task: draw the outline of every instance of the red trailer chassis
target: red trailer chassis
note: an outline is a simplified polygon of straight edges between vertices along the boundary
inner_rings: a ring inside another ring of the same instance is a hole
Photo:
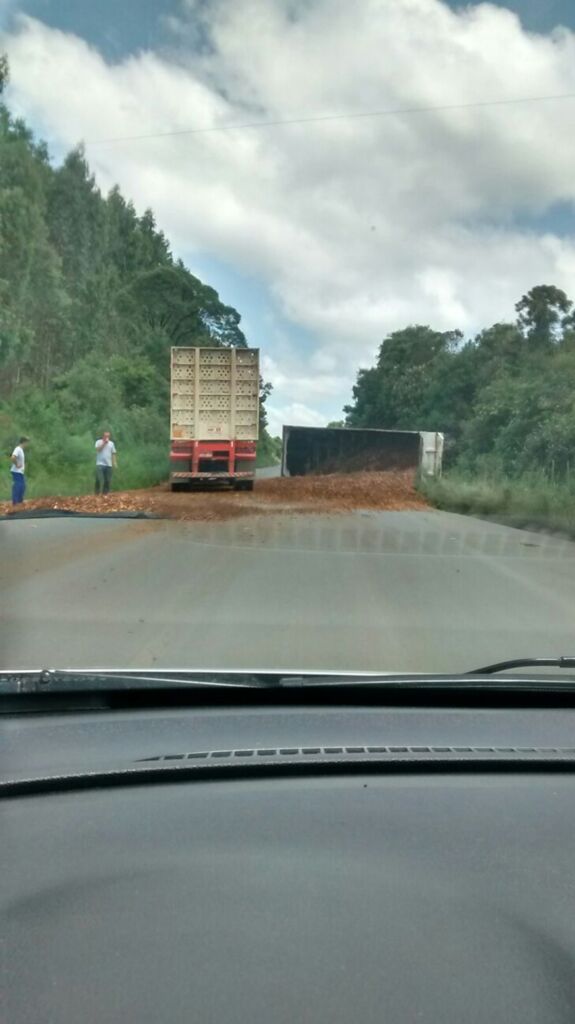
[[[170,454],[170,483],[173,490],[195,481],[228,481],[238,489],[252,489],[255,475],[256,442],[232,440],[212,441],[172,440]]]

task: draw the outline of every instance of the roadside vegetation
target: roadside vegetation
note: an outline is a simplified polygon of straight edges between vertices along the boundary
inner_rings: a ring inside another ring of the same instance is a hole
[[[277,465],[281,462],[282,448],[282,439],[279,437],[273,437],[266,430],[258,444],[257,452],[256,467],[261,468]]]
[[[434,430],[445,433],[444,478],[421,484],[428,499],[444,509],[494,517],[517,526],[531,525],[575,533],[575,313],[573,303],[561,289],[543,284],[531,290],[517,302],[515,322],[494,324],[467,341],[459,331],[439,332],[419,324],[390,334],[382,343],[375,367],[360,370],[353,391],[353,403],[345,409],[347,426]]]
[[[151,209],[139,214],[117,187],[102,196],[80,147],[69,153],[60,166],[53,166],[45,145],[0,102],[0,492],[9,495],[9,455],[20,433],[31,437],[27,468],[29,495],[89,493],[93,486],[94,442],[104,429],[111,430],[118,449],[117,485],[125,488],[154,485],[167,476],[169,443],[169,358],[171,345],[247,346],[238,311],[222,302],[216,291],[193,276],[171,252],[169,242],[156,225]],[[267,434],[264,404],[271,387],[261,383],[262,435],[257,461],[261,465],[277,462],[277,443]],[[0,93],[7,80],[7,63],[0,57]]]
[[[575,480],[558,483],[553,483],[536,473],[527,473],[518,478],[499,479],[492,477],[473,477],[454,471],[440,478],[420,481],[419,489],[435,507],[448,511],[479,516],[510,526],[535,530],[542,529],[575,538]]]

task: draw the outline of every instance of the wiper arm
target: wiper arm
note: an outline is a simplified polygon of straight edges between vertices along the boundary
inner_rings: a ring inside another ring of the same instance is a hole
[[[530,667],[557,667],[561,669],[575,669],[575,656],[557,656],[559,657],[541,658],[528,658],[509,660],[474,669],[464,674],[471,676],[476,675],[489,675],[514,669]]]

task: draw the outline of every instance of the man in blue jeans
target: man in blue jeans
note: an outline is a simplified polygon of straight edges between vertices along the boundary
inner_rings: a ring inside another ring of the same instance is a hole
[[[109,494],[113,468],[116,468],[116,449],[109,432],[104,432],[101,438],[96,441],[96,467],[95,494]]]
[[[13,451],[11,456],[12,492],[12,502],[13,506],[23,503],[26,489],[25,470],[25,449],[29,440],[26,436],[22,436]]]

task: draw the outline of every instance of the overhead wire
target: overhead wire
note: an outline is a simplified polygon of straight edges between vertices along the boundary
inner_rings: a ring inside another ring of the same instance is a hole
[[[86,145],[99,145],[158,139],[202,134],[271,128],[289,126],[410,115],[450,112],[487,108],[561,101],[575,99],[575,92],[531,97],[520,97],[437,105],[389,108],[384,110],[321,115],[293,118],[285,118],[189,128],[139,134],[114,136],[90,140],[86,140]]]

